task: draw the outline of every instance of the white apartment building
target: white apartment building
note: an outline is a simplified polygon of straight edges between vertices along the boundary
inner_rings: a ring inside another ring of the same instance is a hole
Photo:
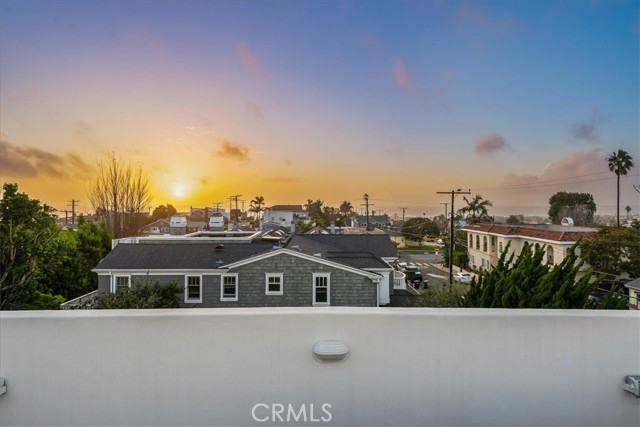
[[[513,253],[520,254],[526,242],[536,250],[545,250],[546,254],[544,258],[545,263],[551,265],[559,264],[566,256],[569,250],[580,238],[589,238],[591,234],[597,232],[598,228],[546,224],[524,225],[484,224],[474,224],[463,227],[463,230],[467,231],[467,239],[469,259],[469,265],[475,269],[489,269],[496,264],[499,258],[510,242],[508,257]]]

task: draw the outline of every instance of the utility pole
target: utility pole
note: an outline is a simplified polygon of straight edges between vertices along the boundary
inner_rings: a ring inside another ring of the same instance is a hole
[[[243,196],[239,194],[238,194],[234,195],[229,197],[230,205],[230,213],[233,208],[232,207],[232,201],[235,201],[236,219],[236,226],[239,221],[238,201],[238,198]]]
[[[450,203],[440,203],[440,204],[445,206],[445,220],[448,216],[447,207],[449,204]]]
[[[402,211],[402,221],[404,225],[405,217],[405,212],[407,208],[408,207],[400,207],[400,208]]]
[[[362,207],[364,205],[366,210],[366,229],[368,232],[370,227],[369,222],[369,206],[374,206],[373,204],[369,204],[369,198],[368,194],[365,193],[363,197],[365,203],[366,204],[361,204]]]
[[[69,224],[68,223],[68,213],[71,211],[65,210],[64,209],[65,215],[65,225]]]
[[[222,202],[214,202],[211,204],[215,205],[216,210],[216,214],[220,213],[219,212],[219,209],[222,204]]]
[[[77,202],[80,202],[77,200],[73,200],[73,199],[68,203],[71,203],[72,211],[72,225],[76,224],[75,223],[75,207]],[[69,206],[68,204],[67,206]]]
[[[456,190],[453,190],[449,192],[437,192],[437,194],[451,194],[451,220],[450,224],[449,245],[449,281],[451,285],[453,282],[453,257],[454,235],[454,203],[455,195],[460,194],[471,194],[470,190],[466,192],[464,192],[460,189]]]

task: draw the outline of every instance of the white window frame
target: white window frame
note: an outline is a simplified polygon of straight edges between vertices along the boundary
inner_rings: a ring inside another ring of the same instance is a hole
[[[203,283],[202,275],[185,275],[184,290],[184,303],[202,303],[202,281]],[[199,297],[196,299],[189,299],[189,278],[198,278],[199,292]]]
[[[265,273],[265,295],[283,295],[284,280],[283,279],[284,273]],[[278,278],[280,287],[279,291],[270,291],[269,286],[269,279],[272,278]]]
[[[127,278],[128,286],[130,289],[131,287],[131,275],[129,274],[117,274],[112,276],[112,278],[111,289],[112,293],[116,293],[118,288],[117,286],[117,282],[118,278]]]
[[[330,273],[313,273],[313,281],[312,304],[314,306],[330,306],[330,292],[331,284]],[[327,282],[326,288],[327,302],[316,302],[317,288],[317,284],[316,280],[319,278],[326,278]]]
[[[220,300],[223,301],[238,301],[238,273],[233,273],[235,274],[225,274],[221,275],[220,284]],[[226,277],[232,277],[234,278],[235,288],[235,295],[236,296],[232,297],[225,296],[224,291],[224,282]]]

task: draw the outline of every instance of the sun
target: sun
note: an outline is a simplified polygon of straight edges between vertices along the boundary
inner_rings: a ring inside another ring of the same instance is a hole
[[[186,191],[184,186],[179,184],[177,184],[173,186],[173,190],[172,192],[173,196],[177,197],[178,198],[182,198],[186,195]]]

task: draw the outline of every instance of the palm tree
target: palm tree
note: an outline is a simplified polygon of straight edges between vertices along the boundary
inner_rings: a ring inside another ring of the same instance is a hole
[[[254,212],[256,215],[256,219],[258,219],[260,213],[264,210],[262,207],[264,204],[264,197],[260,196],[256,196],[250,203],[251,207],[249,208],[250,212]]]
[[[466,214],[466,218],[472,222],[484,221],[491,220],[488,214],[488,208],[493,206],[489,200],[485,200],[482,196],[477,194],[472,200],[468,200],[465,195],[463,198],[467,205],[459,210],[458,213],[462,215]]]
[[[353,205],[348,201],[343,201],[340,205],[338,211],[341,223],[344,225],[346,219],[354,215]]]
[[[616,206],[617,212],[617,226],[620,227],[620,175],[627,175],[627,172],[634,166],[632,158],[626,151],[619,149],[618,151],[611,154],[607,159],[609,169],[617,175],[617,202]]]

